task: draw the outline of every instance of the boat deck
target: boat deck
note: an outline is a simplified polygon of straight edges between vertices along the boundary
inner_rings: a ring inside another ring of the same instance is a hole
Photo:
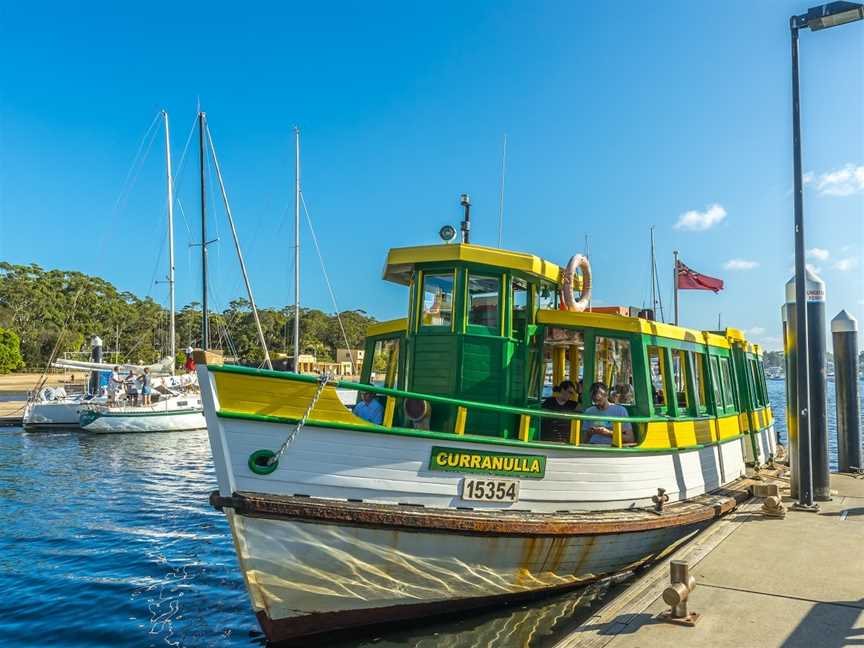
[[[864,638],[864,553],[860,548],[864,532],[864,478],[837,474],[831,478],[833,501],[820,503],[820,513],[788,511],[785,520],[760,516],[761,500],[754,500],[717,522],[695,540],[646,573],[562,641],[555,648],[629,648],[639,646],[773,646],[794,647],[859,645]],[[689,599],[689,609],[702,615],[695,627],[685,627],[659,621],[659,615],[668,609],[661,594],[669,581],[669,560],[686,560],[698,584]],[[786,507],[793,503],[787,488],[781,490]]]

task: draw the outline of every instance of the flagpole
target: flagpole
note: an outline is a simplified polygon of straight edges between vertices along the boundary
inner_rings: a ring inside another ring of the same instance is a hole
[[[674,264],[674,268],[673,272],[674,280],[674,323],[677,327],[679,323],[679,307],[678,284],[678,250],[673,250]]]

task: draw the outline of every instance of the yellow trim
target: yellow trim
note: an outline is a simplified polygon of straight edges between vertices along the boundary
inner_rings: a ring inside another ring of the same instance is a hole
[[[455,333],[456,327],[456,314],[455,310],[457,290],[457,286],[458,274],[456,269],[454,269],[453,274],[453,287],[451,295],[451,333]]]
[[[578,446],[580,443],[580,438],[581,420],[571,420],[570,427],[570,445],[574,445]]]
[[[612,442],[612,446],[620,448],[623,444],[623,430],[621,421],[613,421]]]
[[[395,333],[402,333],[407,332],[408,326],[408,322],[407,318],[399,318],[401,319],[396,319],[377,323],[369,325],[366,333],[367,337],[377,336]]]
[[[462,406],[458,406],[457,411],[456,418],[454,426],[454,434],[460,435],[464,435],[465,431],[465,427],[467,416],[467,409]]]
[[[569,347],[569,353],[570,369],[569,378],[574,384],[578,384],[579,376],[579,371],[581,364],[581,355],[579,352],[579,347],[575,344]],[[574,394],[572,400],[578,400],[578,395]]]
[[[386,396],[385,407],[382,424],[385,427],[392,427],[394,415],[395,411],[396,401],[395,397],[391,396]]]
[[[563,269],[555,264],[530,254],[468,244],[440,244],[442,245],[420,246],[389,249],[383,279],[406,285],[409,283],[410,272],[417,263],[447,262],[468,262],[521,272],[558,284]]]
[[[565,358],[566,348],[563,346],[557,346],[552,348],[553,374],[553,388],[558,386],[564,379],[565,373]]]
[[[714,334],[652,321],[612,314],[587,312],[576,312],[545,309],[540,309],[537,315],[538,323],[556,326],[596,328],[631,333],[636,333],[677,340],[709,345],[721,348],[730,348],[730,342],[722,337]]]
[[[422,315],[423,301],[425,293],[425,286],[423,285],[424,277],[423,270],[417,272],[417,280],[416,287],[417,285],[416,296],[417,301],[416,310],[416,314],[414,331],[418,332],[420,328],[422,319]]]
[[[531,417],[528,415],[520,415],[520,420],[519,425],[518,436],[519,440],[525,442],[529,441],[530,429],[530,421]]]
[[[318,387],[316,383],[304,382],[265,377],[251,377],[244,375],[225,372],[213,372],[220,409],[237,413],[285,417],[298,419],[302,418]],[[310,415],[312,419],[372,427],[375,425],[356,416],[342,404],[334,387],[326,385]]]

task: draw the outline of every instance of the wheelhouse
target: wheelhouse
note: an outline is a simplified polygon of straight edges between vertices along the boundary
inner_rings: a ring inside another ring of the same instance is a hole
[[[457,244],[392,249],[388,255],[383,278],[408,287],[408,317],[374,325],[368,331],[361,383],[436,397],[426,402],[427,420],[420,422],[405,405],[411,398],[397,398],[390,404],[394,426],[493,437],[533,443],[540,441],[541,403],[565,377],[582,385],[580,409],[590,406],[589,386],[604,381],[612,399],[627,408],[639,449],[691,446],[718,442],[761,429],[772,422],[760,350],[735,329],[699,331],[657,322],[635,316],[634,309],[620,308],[616,313],[559,311],[560,267],[535,256],[473,245]],[[459,402],[483,403],[498,406],[477,408],[459,406]],[[576,446],[582,442],[576,424],[570,442]]]

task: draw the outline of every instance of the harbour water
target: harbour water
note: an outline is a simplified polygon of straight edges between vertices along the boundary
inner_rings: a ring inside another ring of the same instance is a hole
[[[0,646],[62,646],[66,647],[149,646],[229,647],[264,645],[243,586],[225,516],[211,509],[206,500],[215,483],[206,432],[153,434],[97,435],[75,433],[27,434],[19,428],[0,429],[0,490],[4,504],[0,516]],[[607,594],[606,587],[594,587],[517,606],[448,618],[443,622],[389,629],[362,639],[353,639],[344,646],[545,646],[589,612],[592,602]],[[767,385],[781,438],[785,440],[785,383],[774,380]],[[835,450],[833,386],[829,384],[829,420],[832,456]]]

